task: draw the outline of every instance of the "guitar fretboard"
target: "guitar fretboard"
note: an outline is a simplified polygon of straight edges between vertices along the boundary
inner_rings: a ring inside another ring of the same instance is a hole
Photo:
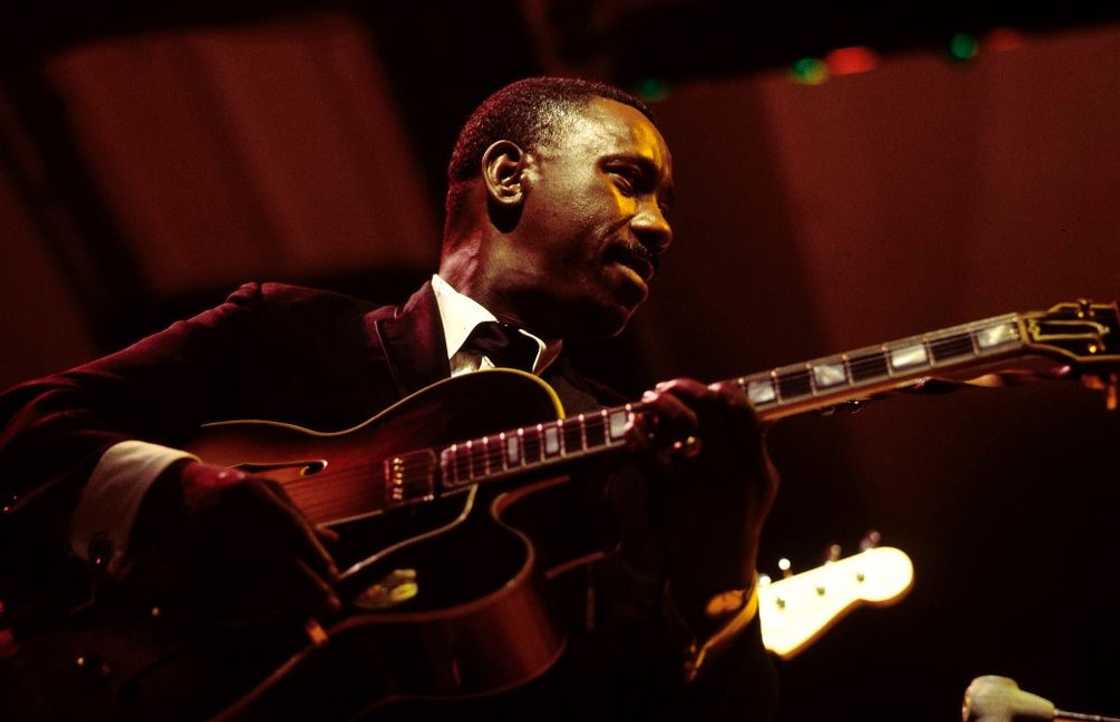
[[[751,403],[761,418],[770,420],[812,409],[818,409],[887,388],[896,387],[918,378],[960,367],[972,367],[986,359],[1019,350],[1024,343],[1019,315],[1013,313],[883,344],[735,379],[744,388]]]
[[[759,417],[766,421],[833,405],[911,383],[925,376],[950,373],[956,369],[983,366],[985,361],[1019,351],[1025,344],[1020,315],[1013,313],[862,349],[733,379],[743,389]],[[626,446],[626,432],[633,416],[644,411],[644,404],[634,403],[455,443],[444,448],[415,451],[385,460],[385,473],[390,505],[431,498],[438,490],[449,491]]]

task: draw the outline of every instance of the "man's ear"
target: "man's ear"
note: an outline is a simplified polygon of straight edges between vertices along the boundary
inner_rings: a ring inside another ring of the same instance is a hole
[[[482,176],[491,203],[508,209],[519,206],[523,202],[526,189],[524,173],[528,155],[514,142],[507,140],[499,140],[490,145],[482,155]]]

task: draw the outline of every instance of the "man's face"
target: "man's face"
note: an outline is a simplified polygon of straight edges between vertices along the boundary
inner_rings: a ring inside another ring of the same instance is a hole
[[[517,249],[516,276],[534,286],[539,302],[554,304],[550,314],[557,335],[611,335],[620,331],[648,293],[648,284],[673,236],[666,216],[673,199],[671,157],[664,139],[650,121],[636,109],[615,101],[597,98],[564,124],[556,141],[532,152],[526,197],[518,230],[523,241]]]

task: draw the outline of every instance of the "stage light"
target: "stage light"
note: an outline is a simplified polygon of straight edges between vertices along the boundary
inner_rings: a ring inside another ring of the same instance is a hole
[[[669,96],[669,87],[662,81],[655,78],[646,78],[637,85],[635,92],[641,99],[647,102],[655,102],[663,100]]]
[[[964,61],[972,59],[977,55],[979,47],[976,37],[967,33],[957,33],[950,38],[949,47],[949,53],[952,58],[959,61]]]
[[[853,46],[834,50],[827,55],[825,61],[830,75],[847,75],[868,72],[878,66],[878,55],[868,47],[860,46]]]
[[[812,85],[818,85],[826,81],[829,75],[829,71],[828,67],[824,62],[817,58],[806,57],[798,60],[793,63],[791,69],[792,76],[795,81],[801,84]]]

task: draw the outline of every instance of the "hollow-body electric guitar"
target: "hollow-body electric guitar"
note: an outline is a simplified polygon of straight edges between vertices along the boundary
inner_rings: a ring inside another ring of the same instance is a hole
[[[583,526],[565,474],[574,463],[622,455],[629,446],[632,421],[647,410],[640,402],[566,418],[552,388],[532,375],[501,369],[447,379],[421,390],[351,429],[329,434],[269,421],[228,421],[207,425],[188,448],[207,462],[232,466],[275,479],[312,522],[343,527],[377,515],[379,540],[367,547],[374,551],[345,570],[339,591],[348,609],[334,621],[308,623],[311,642],[238,693],[228,694],[222,719],[269,719],[303,712],[348,718],[370,705],[401,697],[457,697],[492,693],[526,683],[546,671],[565,649],[565,635],[545,591],[581,562],[601,557],[602,546],[576,543],[572,528]],[[1108,389],[1110,406],[1116,405],[1116,372],[1120,362],[1120,320],[1116,304],[1058,303],[1046,311],[1010,314],[735,379],[763,422],[825,408],[913,385],[929,377],[967,379],[995,370],[1071,366],[1071,376],[1091,372]],[[149,673],[145,665],[126,664],[111,672],[119,691]],[[330,661],[347,660],[342,670]]]

